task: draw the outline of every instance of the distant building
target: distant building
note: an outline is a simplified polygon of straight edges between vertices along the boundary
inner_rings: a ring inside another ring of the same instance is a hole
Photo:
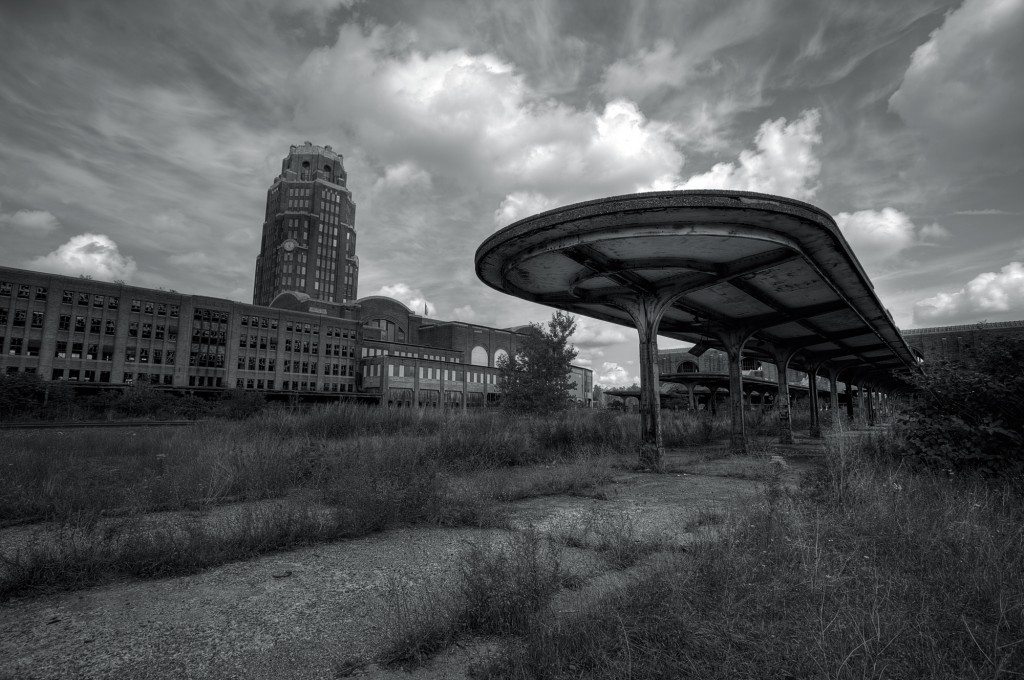
[[[498,359],[518,351],[523,335],[516,329],[500,329],[466,323],[428,319],[393,299],[376,295],[357,300],[358,259],[355,254],[354,204],[347,188],[342,159],[331,147],[293,146],[269,192],[260,253],[257,259],[254,304],[10,268],[0,267],[0,371],[35,373],[48,380],[62,380],[99,389],[141,382],[181,390],[251,389],[265,392],[269,398],[360,399],[400,406],[484,407],[500,401]],[[572,400],[588,406],[592,404],[593,371],[574,366]]]
[[[969,363],[974,359],[978,348],[992,339],[1003,336],[1011,336],[1024,334],[1024,321],[1008,321],[911,329],[901,331],[910,346],[924,362],[926,367],[930,363],[942,361],[960,361]]]
[[[259,255],[256,260],[253,303],[268,307],[278,295],[288,291],[303,293],[316,300],[331,302],[353,301],[357,298],[359,262],[356,253],[355,204],[346,185],[347,179],[342,157],[329,146],[320,147],[307,142],[302,146],[292,146],[287,157],[283,160],[281,173],[268,189]]]

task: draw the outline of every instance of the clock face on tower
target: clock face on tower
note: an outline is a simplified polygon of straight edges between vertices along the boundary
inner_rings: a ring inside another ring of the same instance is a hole
[[[282,247],[286,252],[290,252],[294,250],[297,244],[293,239],[288,239],[283,242]]]

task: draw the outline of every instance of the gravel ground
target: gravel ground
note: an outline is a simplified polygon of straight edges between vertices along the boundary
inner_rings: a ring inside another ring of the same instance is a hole
[[[14,600],[0,606],[0,678],[85,678],[306,679],[335,677],[334,662],[345,658],[372,658],[379,649],[388,625],[389,601],[412,592],[443,592],[452,581],[453,566],[468,542],[495,540],[508,532],[498,529],[415,529],[393,530],[366,538],[285,552],[220,567],[190,577],[116,583],[77,592]],[[684,543],[689,539],[686,520],[699,510],[729,511],[757,493],[759,483],[746,477],[766,462],[731,459],[744,470],[741,476],[725,462],[699,474],[677,472],[663,475],[623,473],[603,489],[606,499],[553,496],[525,500],[510,505],[510,526],[550,532],[587,516],[633,515],[642,533]],[[493,649],[493,643],[470,641],[413,673],[381,670],[371,665],[357,672],[364,677],[433,678],[463,677],[467,663]],[[591,575],[602,569],[568,553],[569,565]],[[693,469],[690,459],[669,460],[678,469]]]

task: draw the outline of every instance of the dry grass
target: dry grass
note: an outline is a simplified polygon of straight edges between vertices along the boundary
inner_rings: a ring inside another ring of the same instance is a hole
[[[478,677],[553,678],[702,677],[713,678],[816,677],[835,678],[1012,678],[1024,672],[1024,510],[1019,494],[1007,486],[910,474],[875,463],[879,442],[834,438],[828,442],[827,464],[795,494],[784,491],[776,474],[766,480],[762,504],[730,518],[715,541],[694,544],[689,552],[568,617],[538,617],[501,661],[477,671]]]
[[[593,511],[566,521],[552,532],[551,539],[570,547],[594,550],[614,569],[626,569],[635,565],[650,554],[672,549],[673,545],[663,536],[651,534],[643,530],[641,518],[635,515],[618,512]]]
[[[421,662],[454,643],[459,637],[467,634],[501,636],[518,635],[531,626],[532,619],[543,609],[562,586],[562,571],[557,551],[534,530],[514,533],[502,540],[486,544],[471,544],[463,553],[454,587],[446,590],[433,586],[408,596],[395,588],[391,603],[391,633],[378,660],[385,665],[409,666]]]
[[[103,432],[88,431],[74,436],[50,432],[9,435],[0,462],[10,474],[0,477],[0,517],[10,522],[46,519],[50,528],[35,544],[0,550],[0,598],[79,587],[126,575],[139,577],[189,573],[228,561],[318,542],[356,537],[398,526],[491,526],[502,523],[500,502],[558,493],[581,494],[612,479],[608,454],[625,436],[620,422],[603,422],[592,412],[570,412],[546,419],[502,419],[500,413],[458,414],[440,411],[396,411],[346,408],[300,416],[278,414],[252,423],[204,423],[188,429]],[[152,517],[153,510],[209,509],[221,503],[263,500],[266,508],[229,526],[211,520],[183,520],[178,512]]]

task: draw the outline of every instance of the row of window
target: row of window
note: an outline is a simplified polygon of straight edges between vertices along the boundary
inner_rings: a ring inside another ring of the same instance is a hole
[[[66,341],[58,341],[55,346],[54,357],[62,359],[70,358],[75,359],[79,359],[84,358],[89,360],[112,361],[114,351],[113,346],[107,345],[101,346],[97,344],[87,344],[80,342],[76,342],[70,343],[70,355],[69,352],[69,343]]]
[[[130,347],[125,350],[125,362],[153,363],[156,364],[162,363],[168,365],[173,364],[175,359],[175,353],[172,349],[165,352],[159,349],[138,348]]]
[[[15,309],[13,315],[13,321],[12,325],[15,327],[25,327],[29,319],[29,312],[25,309]],[[43,311],[33,311],[31,314],[31,328],[43,328],[45,315]],[[0,308],[0,326],[4,326],[7,324],[9,317],[8,309],[4,308]]]
[[[24,338],[16,337],[11,337],[9,347],[8,354],[16,356],[19,355],[34,357],[39,356],[41,341],[38,339],[30,339],[26,344]],[[0,336],[0,349],[4,344],[4,338]]]
[[[65,289],[62,296],[62,304],[76,304],[80,306],[91,306],[95,308],[107,308],[113,310],[119,309],[119,298],[115,296],[109,296]],[[131,299],[130,311],[161,316],[167,316],[175,318],[179,317],[179,306],[172,304],[139,299]],[[45,299],[45,289],[41,289],[44,297],[40,298],[38,292],[36,299]]]
[[[261,349],[265,349],[276,350],[278,346],[278,341],[276,337],[271,337],[252,335],[241,335],[239,338],[239,348]],[[290,351],[291,339],[285,340],[286,350]]]
[[[277,330],[278,326],[278,320],[274,318],[244,315],[241,318],[241,326],[250,326],[254,328],[259,327],[272,330]]]
[[[194,351],[190,353],[190,366],[208,367],[215,368],[225,368],[225,356],[221,354]]]
[[[368,347],[362,347],[362,358],[377,356],[392,356],[428,360],[451,363],[461,363],[461,358],[440,355],[424,354],[420,354],[415,352],[383,349]]]
[[[282,389],[288,391],[317,391],[317,386],[315,381],[311,382],[303,381],[283,381]],[[325,392],[354,392],[354,385],[350,383],[323,383],[320,387],[320,391]],[[269,381],[271,384],[269,389],[273,389],[273,381]]]
[[[16,299],[30,299],[33,288],[30,284],[19,284]],[[10,297],[13,293],[13,283],[0,281],[0,296]],[[45,301],[47,298],[48,291],[46,287],[35,286],[35,299]]]
[[[237,367],[239,370],[264,371],[276,372],[276,359],[272,358],[258,357],[243,357],[241,356],[237,358]]]
[[[52,370],[51,380],[64,380],[90,382],[110,382],[110,371],[97,371],[93,369],[70,369],[56,368]]]
[[[196,321],[213,323],[226,325],[229,321],[229,312],[196,307],[193,312],[193,319]]]
[[[193,328],[192,333],[192,342],[206,345],[221,346],[226,346],[227,331],[221,330],[215,330],[204,328]]]
[[[272,358],[256,357],[237,357],[237,366],[238,370],[261,371],[276,372],[276,360]],[[318,362],[305,362],[286,360],[283,363],[283,372],[290,373],[316,374],[318,370]],[[323,362],[323,374],[326,375],[354,377],[354,367],[349,364],[342,364]]]

